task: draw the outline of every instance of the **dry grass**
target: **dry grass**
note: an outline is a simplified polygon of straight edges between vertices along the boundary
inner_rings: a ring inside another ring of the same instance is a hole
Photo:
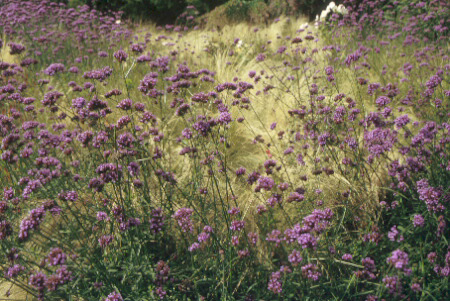
[[[277,58],[267,58],[263,65],[254,59],[264,45],[269,52],[274,53],[282,45],[286,45],[286,36],[294,37],[298,35],[297,30],[308,20],[304,18],[294,19],[283,17],[279,22],[266,25],[257,26],[245,23],[223,25],[221,17],[223,13],[213,11],[208,17],[208,24],[205,29],[181,33],[163,32],[169,39],[162,42],[152,42],[152,50],[166,52],[168,47],[178,51],[178,60],[183,61],[194,70],[207,68],[216,72],[216,83],[231,82],[236,76],[239,80],[250,81],[248,74],[252,69],[259,74],[263,69],[266,75],[284,76],[283,70],[271,71],[268,66],[281,65]],[[231,108],[233,116],[246,118],[240,126],[233,125],[229,131],[230,148],[225,151],[230,173],[244,165],[248,171],[259,169],[265,160],[269,158],[268,151],[278,159],[284,157],[283,152],[289,144],[277,138],[277,130],[269,131],[270,123],[277,122],[277,129],[292,129],[292,122],[286,111],[297,107],[302,104],[302,99],[308,99],[308,84],[301,74],[296,75],[300,79],[289,86],[296,96],[284,92],[286,88],[275,81],[261,81],[278,86],[267,94],[256,95],[256,88],[249,95],[252,102],[249,110],[242,110],[236,106]],[[383,178],[383,172],[377,179],[375,171],[359,182],[336,173],[332,176],[321,175],[311,176],[315,166],[299,167],[295,160],[284,158],[283,178],[288,178],[292,187],[300,187],[305,185],[300,176],[308,175],[310,192],[320,188],[324,191],[322,195],[326,205],[331,207],[342,206],[335,198],[340,192],[351,189],[353,194],[349,201],[356,207],[361,205],[363,210],[373,211],[380,198],[379,187]],[[232,185],[239,204],[245,213],[253,213],[256,206],[265,203],[265,199],[255,199],[255,195],[244,182],[234,181]],[[341,76],[339,86],[341,91],[353,91],[354,81],[350,73],[345,76]],[[142,24],[139,36],[143,37],[148,32],[152,33],[152,40],[161,34],[153,24]],[[329,58],[320,51],[315,56],[317,70],[321,70],[328,65]],[[292,220],[297,221],[306,213],[298,211],[294,204],[287,204],[286,209]],[[173,155],[173,167],[183,167],[189,164],[186,159],[176,155],[177,149]],[[320,49],[325,45],[321,38],[319,41],[304,41],[302,45],[311,49],[315,48]],[[177,174],[180,180],[189,179],[191,168],[181,168]],[[264,138],[264,143],[253,144],[252,142],[256,136]],[[317,155],[311,151],[305,151],[303,156],[313,158]],[[321,35],[311,24],[306,30]],[[238,37],[243,43],[238,47],[232,42]],[[371,78],[376,81],[379,75],[372,71]],[[337,154],[335,159],[339,163],[343,156]],[[201,89],[212,89],[213,85],[205,85]],[[223,100],[229,104],[232,98]],[[214,26],[215,22],[219,22],[221,26]],[[374,108],[367,105],[366,110]],[[171,47],[168,42],[176,44]],[[230,57],[230,51],[235,53]],[[339,168],[334,164],[333,169]],[[221,188],[225,189],[225,183]]]

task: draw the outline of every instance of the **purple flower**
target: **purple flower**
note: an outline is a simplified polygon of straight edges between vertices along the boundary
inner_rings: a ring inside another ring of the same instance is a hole
[[[345,58],[345,63],[348,67],[349,66],[354,62],[358,61],[362,54],[359,49],[354,52],[348,55],[346,59]]]
[[[58,198],[61,200],[74,202],[78,200],[78,193],[75,191],[62,191],[62,192],[58,194]]]
[[[100,248],[104,248],[109,245],[113,241],[114,237],[113,235],[103,235],[98,239],[99,245],[102,247]]]
[[[132,108],[133,103],[131,99],[125,99],[121,101],[116,107],[121,109],[124,110],[128,110]]]
[[[249,232],[247,236],[248,236],[249,242],[250,244],[255,245],[257,244],[258,240],[259,237],[257,233],[251,232]]]
[[[65,71],[65,67],[63,64],[59,63],[54,63],[48,66],[44,71],[44,73],[50,76],[52,76],[56,74],[56,73],[63,72]]]
[[[417,181],[417,191],[419,194],[419,199],[425,202],[427,207],[430,212],[437,212],[445,210],[445,207],[441,204],[439,203],[442,193],[440,189],[430,186],[427,179],[422,179],[419,181]]]
[[[267,235],[266,240],[266,241],[270,242],[274,242],[276,247],[278,247],[281,242],[281,238],[279,236],[281,235],[281,231],[276,229],[275,228],[272,232]]]
[[[25,46],[22,46],[24,45],[17,43],[11,42],[7,44],[10,48],[10,53],[11,55],[20,54],[24,51],[25,51]]]
[[[151,211],[150,226],[151,231],[156,234],[157,233],[161,232],[164,225],[165,216],[164,215],[161,208],[156,208]]]
[[[409,257],[407,253],[398,249],[394,251],[393,250],[391,257],[388,257],[386,262],[394,266],[396,269],[403,270],[406,268],[409,262]]]
[[[268,177],[260,177],[258,180],[258,186],[254,189],[258,191],[259,191],[262,189],[269,191],[275,186],[275,182],[272,178]]]
[[[293,250],[291,254],[288,257],[289,262],[294,266],[297,266],[303,259],[300,252],[296,250]]]
[[[218,120],[220,124],[225,125],[230,124],[228,123],[232,122],[232,118],[230,113],[226,112],[221,112],[223,113],[220,113]]]
[[[67,258],[66,254],[59,248],[52,248],[48,255],[47,254],[46,262],[47,262],[49,266],[61,265],[64,264]]]
[[[388,233],[388,238],[392,241],[400,242],[404,240],[403,235],[402,236],[398,230],[396,225],[394,225],[390,230]]]
[[[95,170],[97,174],[100,174],[100,179],[105,183],[113,182],[114,184],[121,177],[122,173],[122,166],[119,164],[107,163],[106,163],[99,165]]]
[[[56,101],[65,95],[60,92],[56,91],[53,91],[45,94],[43,100],[40,102],[45,106],[50,106],[55,105]]]
[[[196,242],[194,242],[188,249],[189,252],[192,252],[200,248],[200,244]]]
[[[13,265],[15,266],[9,267],[7,271],[5,271],[5,278],[12,279],[10,278],[14,278],[18,276],[20,272],[24,271],[25,269],[24,267],[18,264]]]
[[[12,200],[14,197],[14,191],[13,187],[8,187],[10,188],[5,187],[3,191],[3,200],[5,201]]]
[[[138,44],[132,44],[130,47],[131,51],[135,52],[136,53],[142,53],[144,51],[144,47],[142,45]]]
[[[364,138],[366,146],[372,156],[376,156],[378,157],[385,152],[389,151],[393,148],[394,144],[397,140],[396,132],[393,132],[389,129],[385,129],[377,128],[372,131],[364,133]]]
[[[97,213],[96,217],[98,221],[109,221],[110,219],[107,213],[100,211],[98,212]]]
[[[82,97],[78,97],[80,98],[72,99],[72,107],[79,109],[81,109],[85,106],[86,102],[86,100]]]
[[[433,89],[440,85],[440,84],[442,81],[442,80],[438,75],[434,75],[428,80],[430,81],[427,81],[426,85],[428,89]]]
[[[283,45],[281,46],[280,46],[276,53],[279,54],[283,54],[287,49],[287,47]]]
[[[364,268],[365,269],[357,271],[356,270],[355,275],[357,278],[368,279],[374,280],[376,277],[374,273],[376,272],[376,268],[375,263],[371,258],[367,257],[363,259],[362,260],[362,264]]]
[[[104,301],[123,301],[123,299],[120,293],[118,293],[115,291],[114,291],[110,293]]]
[[[261,53],[257,55],[256,60],[257,62],[261,62],[265,60],[266,56],[264,53]]]
[[[430,252],[427,256],[427,258],[430,263],[434,263],[437,257],[437,256],[436,252]]]
[[[117,50],[119,51],[114,52],[113,56],[116,58],[119,63],[126,61],[127,57],[128,59],[128,55],[125,51],[121,50]]]
[[[46,212],[43,206],[31,210],[29,214],[26,218],[21,221],[19,233],[19,238],[23,240],[27,238],[30,230],[35,229],[37,229],[42,222],[42,221],[45,216]]]
[[[342,258],[344,260],[349,261],[353,259],[353,256],[351,254],[347,253],[343,255]]]
[[[157,287],[155,291],[155,293],[161,300],[164,299],[167,294],[167,292],[161,287]]]
[[[193,209],[187,208],[181,208],[172,216],[177,222],[178,224],[181,228],[183,232],[192,232],[193,230],[193,225],[191,219],[190,219],[193,212]]]
[[[49,292],[50,291],[55,291],[59,285],[61,285],[67,282],[72,280],[72,272],[68,271],[66,266],[62,265],[61,268],[57,269],[55,273],[49,276],[46,281],[45,284]]]
[[[398,276],[387,276],[382,280],[386,287],[387,288],[389,289],[389,293],[392,294],[397,294],[401,292],[402,290],[401,282],[399,281]]]
[[[318,281],[321,275],[321,274],[322,273],[318,272],[318,268],[316,265],[312,264],[307,264],[301,268],[303,277],[307,278],[314,281]]]
[[[113,71],[109,66],[105,66],[105,67],[96,70],[88,71],[83,74],[83,78],[90,79],[95,79],[101,82],[102,82],[106,79],[111,75]]]
[[[294,202],[299,202],[303,201],[305,197],[304,196],[304,195],[297,192],[292,192],[289,196],[286,201],[289,203]]]
[[[412,291],[417,293],[421,291],[422,289],[421,290],[421,285],[418,283],[413,283],[412,285],[411,283],[411,287],[410,285]]]
[[[309,215],[303,218],[303,223],[304,227],[310,231],[314,231],[318,233],[322,233],[325,230],[333,216],[333,213],[331,209],[327,208],[323,210],[316,209]]]
[[[206,242],[210,237],[210,233],[206,232],[202,232],[198,235],[197,239],[199,243]]]
[[[155,268],[156,278],[156,282],[161,285],[162,285],[168,281],[169,280],[170,268],[168,264],[162,260],[159,260]]]
[[[303,249],[308,248],[315,249],[317,245],[317,239],[309,233],[302,233],[304,234],[299,235],[297,239],[298,244],[302,246]]]
[[[328,132],[324,132],[322,135],[318,136],[318,141],[319,145],[323,147],[325,146],[328,139],[329,137],[330,139],[330,134]]]
[[[376,99],[376,103],[379,107],[383,107],[390,103],[391,101],[391,99],[385,96],[381,96]]]
[[[422,215],[418,214],[416,214],[415,216],[414,214],[414,219],[413,221],[414,227],[423,227],[425,222],[425,221]]]
[[[246,173],[246,169],[243,167],[239,167],[236,171],[236,175],[239,176],[241,176],[245,174]]]
[[[236,221],[232,221],[232,223],[230,227],[230,230],[235,231],[240,231],[244,228],[245,224],[245,221],[241,221],[235,220]]]
[[[270,279],[268,283],[268,290],[272,291],[275,294],[280,294],[282,291],[282,284],[280,280],[281,279],[281,275],[280,271],[278,271],[272,273]]]
[[[404,115],[395,119],[394,123],[398,129],[401,128],[410,122],[410,119],[408,115]]]
[[[138,163],[136,162],[130,162],[127,168],[131,176],[135,177],[139,175],[140,171],[140,167]]]
[[[30,276],[29,281],[29,285],[35,288],[39,291],[41,291],[44,289],[46,281],[47,281],[47,276],[41,272],[38,272]]]
[[[132,135],[131,133],[127,132],[120,135],[119,136],[117,140],[117,145],[120,146],[118,147],[123,149],[128,148],[132,148],[135,141],[135,139]]]
[[[1,220],[3,221],[0,221],[0,241],[5,239],[12,234],[12,227],[10,222],[5,220]]]
[[[368,93],[369,95],[373,95],[375,91],[381,87],[382,86],[378,83],[372,83],[368,85]]]

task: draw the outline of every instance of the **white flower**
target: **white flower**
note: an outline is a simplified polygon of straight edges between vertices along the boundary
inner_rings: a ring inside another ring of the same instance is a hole
[[[331,10],[328,9],[328,6],[327,9],[321,12],[321,14],[319,20],[321,21],[325,19],[328,14],[328,12],[329,14]]]
[[[340,4],[336,9],[337,12],[343,14],[341,15],[345,15],[348,14],[348,10],[346,9],[344,5]]]
[[[308,28],[309,24],[308,23],[304,23],[300,25],[300,29],[304,29]],[[318,17],[319,16],[316,16],[316,21]]]
[[[243,41],[241,40],[240,39],[236,45],[237,48],[239,48],[243,45]]]
[[[329,13],[334,13],[332,12],[339,13],[345,15],[349,12],[348,11],[341,3],[338,7],[334,2],[330,2],[330,3],[325,10],[321,12],[320,17],[317,15],[316,14],[316,19],[315,26],[317,27],[319,23],[319,21],[324,21]]]
[[[117,24],[121,24],[121,20],[116,20],[115,24],[116,23]]]
[[[331,1],[333,2],[330,2],[326,9],[326,10],[331,11],[334,7],[335,9],[336,5],[335,2]]]

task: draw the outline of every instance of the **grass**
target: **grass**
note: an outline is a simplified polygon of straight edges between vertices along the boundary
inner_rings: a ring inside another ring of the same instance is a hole
[[[180,296],[175,285],[170,288],[155,276],[154,266],[159,259],[169,263],[178,285],[193,289],[182,298],[219,298],[233,300],[251,294],[267,298],[267,282],[281,266],[291,266],[294,273],[282,272],[287,294],[269,297],[293,299],[290,294],[306,295],[311,285],[320,295],[335,299],[354,298],[374,292],[380,296],[385,293],[381,279],[371,281],[357,280],[353,268],[361,269],[360,260],[369,256],[376,257],[380,275],[391,275],[393,268],[386,264],[386,258],[395,246],[384,234],[383,244],[366,246],[361,239],[376,224],[386,233],[394,225],[401,225],[404,236],[417,230],[410,221],[414,213],[420,212],[427,217],[430,229],[438,225],[438,216],[427,211],[417,196],[414,173],[405,191],[389,186],[396,183],[388,173],[389,164],[397,159],[401,165],[409,162],[402,149],[420,129],[416,126],[399,130],[398,145],[368,164],[365,134],[373,129],[358,122],[333,122],[333,112],[340,105],[361,109],[358,121],[383,111],[374,101],[386,91],[368,95],[366,85],[357,83],[363,77],[370,83],[396,83],[402,98],[412,86],[422,88],[431,75],[446,62],[436,49],[430,50],[429,68],[415,67],[409,76],[402,68],[428,45],[424,40],[405,48],[404,37],[390,40],[378,51],[373,51],[386,36],[380,33],[373,39],[361,39],[351,30],[343,29],[340,36],[325,27],[302,29],[306,20],[282,17],[279,22],[258,26],[241,23],[184,32],[164,31],[151,24],[140,24],[134,28],[133,43],[146,41],[147,51],[155,58],[167,55],[171,59],[169,73],[159,72],[158,89],[165,91],[156,101],[142,95],[138,88],[140,82],[151,70],[150,65],[137,63],[126,38],[111,45],[102,40],[91,45],[85,40],[72,47],[70,38],[61,42],[66,47],[50,59],[51,50],[43,44],[34,45],[44,53],[38,65],[29,67],[20,79],[27,83],[26,95],[36,97],[36,109],[45,108],[39,104],[50,87],[65,94],[58,103],[58,114],[45,109],[43,114],[25,113],[16,121],[34,120],[47,123],[62,123],[80,139],[82,132],[104,130],[110,132],[110,140],[99,147],[82,146],[75,137],[68,155],[56,149],[49,153],[59,160],[70,175],[81,174],[79,183],[63,177],[54,179],[32,195],[32,200],[21,204],[22,214],[15,214],[14,230],[27,212],[48,199],[56,199],[65,214],[40,229],[58,243],[33,238],[33,243],[42,244],[44,248],[27,257],[30,263],[46,256],[49,245],[73,246],[68,252],[79,255],[84,262],[72,262],[78,281],[58,296],[78,295],[104,297],[114,289],[129,292],[128,297],[155,296],[157,287],[167,286],[174,299]],[[268,240],[275,230],[287,230],[303,223],[313,209],[331,208],[334,216],[325,232],[317,231],[318,248],[302,247],[303,264],[314,264],[325,280],[312,285],[299,267],[289,265],[287,259],[294,246],[283,242],[281,248]],[[185,127],[194,128],[198,115],[217,118],[221,111],[217,101],[199,104],[190,101],[194,93],[213,91],[219,83],[249,81],[255,88],[245,92],[251,101],[245,105],[230,91],[222,92],[218,97],[229,109],[234,122],[212,128],[211,133],[191,139],[179,139]],[[130,131],[137,140],[142,131],[136,129],[141,113],[134,110],[123,112],[115,107],[124,98],[146,103],[147,109],[157,116],[158,125],[143,125],[149,136],[131,147],[139,150],[138,155],[122,155],[116,140],[125,131]],[[382,128],[395,129],[393,118],[407,113],[411,122],[433,120],[441,123],[446,120],[432,103],[403,105],[398,97],[392,97],[392,116]],[[79,114],[71,105],[71,100],[82,95],[88,100],[96,96],[102,99],[113,88],[122,89],[123,95],[107,99],[112,111],[106,118],[77,120]],[[267,202],[273,191],[283,194],[281,188],[259,192],[242,177],[234,176],[240,166],[274,179],[277,184],[289,183],[283,202],[271,209]],[[199,81],[175,95],[166,91],[171,82],[163,79],[175,74],[180,64],[189,66],[192,71],[206,68],[215,72],[214,83]],[[119,205],[127,209],[127,217],[140,217],[146,226],[154,208],[162,207],[167,219],[163,234],[159,236],[145,230],[120,230],[125,221],[114,212]],[[122,166],[124,174],[98,192],[87,189],[90,178],[99,177],[98,166],[107,162]],[[110,65],[115,71],[103,83],[93,80],[95,90],[76,93],[67,86],[71,80],[82,86],[82,73]],[[8,177],[4,186],[14,186],[17,191],[23,189],[12,180],[26,175],[28,162],[21,158],[18,165],[1,162],[7,167],[2,174]],[[193,210],[194,232],[183,232],[173,214],[185,206]],[[215,229],[209,243],[196,252],[186,252],[206,224]],[[66,72],[50,76],[35,74],[55,62],[63,62],[66,69],[76,64],[81,71],[77,74]],[[358,63],[365,61],[370,67],[345,66],[345,58],[362,45],[371,49]],[[127,171],[127,166],[132,160],[140,163],[143,188],[139,189]],[[169,104],[181,97],[192,106],[184,116],[178,116]],[[60,191],[78,190],[79,200],[72,205],[57,196]],[[441,187],[446,175],[436,176],[430,165],[427,170],[416,175],[438,178],[431,187]],[[115,241],[107,248],[98,247],[98,237],[106,234],[114,235]],[[126,62],[118,63],[111,55],[117,49],[124,49],[130,56]],[[260,240],[257,247],[244,245],[248,232],[256,232]],[[143,257],[148,261],[136,282],[129,281]],[[124,115],[131,116],[131,124],[122,129],[111,127]],[[0,53],[3,61],[19,63],[19,56],[10,56],[5,45]],[[400,202],[401,214],[393,209],[385,210],[379,203],[392,201]],[[104,224],[95,219],[98,211],[106,211],[113,221]],[[336,79],[328,82],[323,72],[327,66],[334,66]],[[196,147],[198,156],[178,155],[185,146]],[[287,197],[297,189],[305,201],[289,203]],[[232,221],[238,219],[247,222],[243,231],[231,230]],[[345,145],[348,133],[361,146],[353,150]],[[165,180],[160,171],[176,173],[177,184]],[[273,158],[279,167],[265,173],[264,163]],[[306,117],[294,118],[288,111],[304,108]],[[339,256],[349,251],[356,259],[352,262],[342,261]],[[95,291],[91,282],[105,280],[106,288]],[[15,104],[9,101],[1,110],[12,115]],[[94,49],[79,63],[73,62],[89,47]],[[411,250],[412,235],[401,245],[403,250]],[[433,267],[428,264],[421,272],[422,282]],[[237,217],[227,213],[233,207],[239,207],[241,212]],[[437,93],[442,96],[449,83],[444,80]],[[64,32],[63,25],[46,24],[49,28]],[[158,147],[164,154],[163,159],[153,160]],[[96,54],[100,49],[108,52],[108,58],[100,58]],[[240,253],[245,246],[252,253],[248,259]],[[257,84],[248,74],[252,71],[261,77]],[[437,43],[441,53],[448,49],[448,43]],[[48,86],[36,84],[40,78],[50,79]],[[266,206],[267,214],[257,214],[257,207]],[[304,38],[300,45],[290,43],[297,36]],[[68,117],[62,122],[56,118],[63,111]],[[233,247],[233,236],[239,237],[241,244]],[[321,135],[327,133],[327,142],[320,146]],[[261,52],[268,56],[262,63],[257,57]],[[331,45],[342,48],[338,50],[323,50]],[[277,54],[285,44],[288,50],[283,54]],[[415,252],[409,251],[412,259],[418,261]],[[342,164],[349,158],[357,164]],[[104,205],[102,198],[109,198],[111,203]],[[434,228],[423,239],[429,241]],[[316,100],[316,94],[325,96],[323,100]],[[318,91],[313,93],[314,83],[319,85]],[[157,135],[162,133],[164,137],[159,143]],[[292,147],[296,152],[283,154]],[[111,151],[110,157],[104,154],[105,149]],[[68,229],[63,234],[55,229]],[[242,105],[232,105],[238,99]],[[421,264],[427,259],[421,254]],[[342,92],[347,96],[336,99]],[[306,163],[301,165],[300,154]]]

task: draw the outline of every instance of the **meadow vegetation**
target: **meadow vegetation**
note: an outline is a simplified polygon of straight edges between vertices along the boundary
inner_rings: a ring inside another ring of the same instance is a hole
[[[218,24],[200,17],[195,7],[189,6],[174,25],[136,24],[121,18],[121,12],[104,14],[85,6],[71,7],[53,2],[7,0],[0,4],[0,136],[2,140],[0,154],[0,260],[3,294],[16,299],[49,300],[449,300],[448,279],[450,272],[449,215],[450,196],[449,125],[449,5],[444,1],[344,1],[345,10],[333,8],[317,22],[307,23],[308,19],[283,16],[264,23]]]

